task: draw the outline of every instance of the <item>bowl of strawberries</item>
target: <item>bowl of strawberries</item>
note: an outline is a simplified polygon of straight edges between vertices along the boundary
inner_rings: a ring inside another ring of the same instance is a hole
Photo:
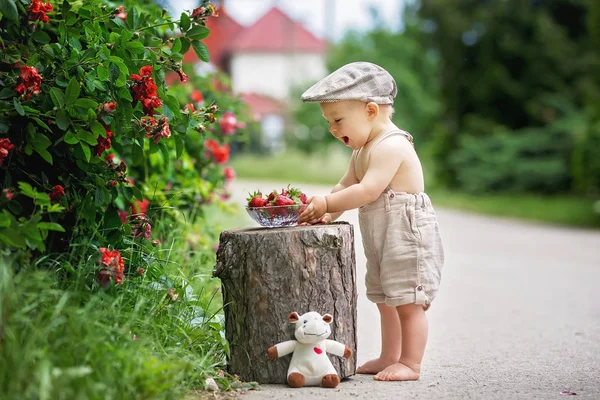
[[[246,210],[252,219],[260,225],[264,227],[272,227],[295,226],[301,213],[307,208],[307,196],[300,189],[291,187],[288,185],[287,189],[283,189],[279,192],[275,190],[264,196],[261,191],[250,192],[247,201]]]

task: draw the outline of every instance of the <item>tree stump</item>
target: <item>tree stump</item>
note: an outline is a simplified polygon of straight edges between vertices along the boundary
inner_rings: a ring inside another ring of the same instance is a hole
[[[355,374],[356,365],[357,325],[356,290],[356,276],[353,226],[345,222],[331,224],[277,228],[250,228],[225,231],[221,233],[216,265],[212,275],[221,279],[225,319],[225,333],[230,346],[230,356],[228,362],[228,373],[239,375],[242,380],[263,383],[286,383],[287,373],[291,355],[268,361],[266,349],[280,342],[293,339],[294,325],[287,322],[288,314],[296,310],[300,315],[309,311],[332,314],[333,318],[330,339],[339,341],[353,349],[353,356],[348,360],[332,355],[328,355],[342,379]]]

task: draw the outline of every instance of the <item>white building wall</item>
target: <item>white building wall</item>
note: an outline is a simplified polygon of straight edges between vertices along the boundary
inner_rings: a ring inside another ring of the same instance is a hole
[[[322,78],[326,72],[323,55],[311,53],[304,54],[261,53],[239,53],[233,55],[231,61],[231,76],[234,92],[253,92],[281,99],[287,98],[291,87],[295,85],[307,84]]]

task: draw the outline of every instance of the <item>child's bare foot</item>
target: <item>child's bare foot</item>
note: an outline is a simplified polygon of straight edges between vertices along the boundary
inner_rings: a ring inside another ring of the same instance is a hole
[[[368,374],[373,375],[377,374],[381,372],[390,366],[396,363],[398,361],[384,359],[380,358],[374,359],[367,362],[358,368],[357,367],[356,374]]]
[[[382,371],[378,373],[374,376],[374,379],[380,381],[401,381],[418,380],[420,377],[420,371],[416,371],[412,369],[404,364],[398,362],[389,366]]]

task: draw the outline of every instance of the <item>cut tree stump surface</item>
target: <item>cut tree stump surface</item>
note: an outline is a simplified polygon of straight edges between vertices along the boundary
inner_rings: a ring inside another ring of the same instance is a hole
[[[345,222],[321,225],[275,228],[248,228],[221,232],[216,265],[212,275],[221,279],[222,285],[225,320],[225,333],[230,346],[230,356],[228,362],[228,372],[239,375],[242,380],[263,383],[285,383],[291,355],[274,360],[267,360],[267,349],[278,343],[293,339],[294,325],[287,321],[288,314],[295,311],[301,315],[309,311],[315,311],[321,314],[330,313],[333,317],[330,339],[339,341],[354,350],[350,359],[329,355],[341,378],[354,375],[356,367],[356,353],[357,341],[356,276],[353,226]]]

